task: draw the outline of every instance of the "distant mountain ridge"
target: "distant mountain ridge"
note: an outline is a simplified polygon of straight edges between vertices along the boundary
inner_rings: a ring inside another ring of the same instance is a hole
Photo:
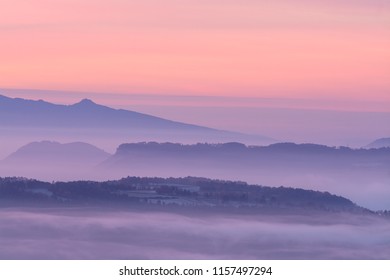
[[[390,164],[390,148],[382,148],[378,150],[357,149],[353,149],[346,147],[331,147],[322,145],[314,144],[277,143],[266,146],[248,146],[241,143],[234,142],[219,144],[200,143],[192,145],[173,143],[141,142],[143,143],[135,143],[123,144],[119,146],[115,154],[106,161],[115,165],[115,161],[119,165],[122,163],[126,164],[126,159],[137,160],[143,159],[152,161],[161,156],[170,156],[166,159],[185,158],[191,161],[202,160],[213,160],[222,164],[224,159],[230,157],[234,162],[245,161],[248,163],[258,163],[271,164],[276,161],[280,164],[287,163],[286,160],[294,160],[294,165],[305,164],[300,160],[307,158],[310,166],[323,164],[325,159],[341,164],[349,162],[357,164],[371,161],[372,160],[386,164]],[[318,157],[317,161],[313,160]]]
[[[191,145],[168,143],[144,142],[142,143],[132,143],[120,145],[115,154],[108,158],[101,166],[113,170],[144,170],[147,165],[150,170],[154,170],[170,177],[170,173],[177,176],[196,174],[203,177],[202,173],[189,173],[193,172],[205,172],[204,177],[211,177],[211,171],[219,170],[224,173],[241,175],[246,174],[261,174],[266,171],[279,172],[283,175],[294,171],[298,174],[306,173],[323,174],[329,171],[339,173],[344,171],[353,172],[360,170],[364,172],[371,170],[375,172],[390,169],[390,148],[384,148],[371,150],[363,149],[353,149],[346,147],[330,147],[322,145],[312,144],[279,143],[266,146],[247,146],[243,144],[234,142],[221,144],[214,144],[200,143]],[[148,175],[146,172],[141,174]]]
[[[103,127],[108,126],[135,125],[140,126],[148,124],[154,126],[163,125],[168,128],[173,125],[186,126],[193,128],[201,128],[201,127],[189,125],[182,123],[171,121],[156,117],[132,111],[113,109],[107,106],[99,105],[88,99],[84,99],[79,102],[72,105],[60,105],[51,103],[41,100],[36,101],[32,100],[17,98],[10,98],[0,95],[0,117],[0,125],[8,125],[25,126],[25,125],[42,127],[55,125],[58,127],[78,127],[86,125],[94,127],[95,126]],[[24,112],[24,115],[18,113],[21,111]],[[12,116],[12,118],[6,118],[6,116]]]
[[[111,134],[111,138],[115,138],[120,135],[122,139],[127,136],[130,140],[132,136],[138,139],[151,139],[156,140],[163,139],[171,141],[175,139],[186,142],[217,142],[236,141],[251,142],[261,144],[273,143],[274,139],[259,135],[251,135],[234,132],[215,129],[196,125],[173,121],[133,111],[120,109],[115,109],[94,103],[92,100],[84,99],[77,103],[72,105],[62,105],[54,104],[41,100],[36,101],[18,98],[9,98],[0,94],[0,129],[5,128],[20,129],[27,127],[30,129],[38,128],[43,129],[45,133],[45,138],[52,139],[51,134],[53,136],[65,134],[69,136],[73,130],[81,130],[83,134],[91,134],[90,138],[98,136],[107,137],[107,134]],[[54,129],[57,134],[53,133]]]

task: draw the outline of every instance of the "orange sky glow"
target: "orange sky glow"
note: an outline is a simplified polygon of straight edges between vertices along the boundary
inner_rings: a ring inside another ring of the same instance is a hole
[[[390,1],[378,0],[346,0],[334,1],[309,0],[262,1],[246,0],[240,1],[224,0],[137,0],[133,1],[117,0],[106,1],[96,0],[37,0],[33,1],[11,0],[0,0],[0,88],[27,88],[122,93],[145,93],[162,94],[307,98],[338,97],[390,101]]]

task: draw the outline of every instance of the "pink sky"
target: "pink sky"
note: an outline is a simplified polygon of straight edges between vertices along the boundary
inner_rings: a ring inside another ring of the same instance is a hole
[[[37,0],[33,1],[11,0],[0,0],[0,88],[25,88],[124,93],[151,93],[155,94],[314,98],[334,97],[390,101],[390,3],[385,0],[311,0],[240,1],[226,0],[105,0]]]

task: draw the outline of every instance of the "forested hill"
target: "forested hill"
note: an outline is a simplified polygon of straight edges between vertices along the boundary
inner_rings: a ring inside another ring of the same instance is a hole
[[[264,209],[305,210],[315,210],[331,212],[370,212],[356,205],[348,199],[325,192],[314,191],[294,188],[280,187],[276,188],[254,185],[249,185],[243,182],[225,181],[191,177],[181,178],[150,178],[128,177],[115,181],[95,182],[91,181],[57,182],[50,183],[22,178],[0,178],[0,205],[29,205],[33,204],[44,205],[48,203],[62,206],[71,205],[113,205],[134,207],[141,206],[148,206],[160,208],[184,207],[191,208],[203,208],[246,209],[259,210]]]
[[[241,143],[207,144],[186,145],[174,143],[166,143],[147,142],[143,143],[120,144],[115,154],[102,163],[101,167],[112,171],[125,170],[141,170],[147,176],[144,166],[148,166],[148,170],[164,172],[170,176],[180,177],[187,175],[199,176],[194,173],[185,174],[189,171],[205,170],[200,177],[213,177],[211,172],[206,171],[219,169],[224,170],[240,170],[240,174],[255,173],[260,169],[273,171],[278,170],[288,171],[299,170],[322,173],[352,171],[365,172],[369,169],[377,173],[377,177],[383,176],[382,171],[386,174],[390,167],[390,148],[372,149],[353,149],[346,147],[331,147],[313,144],[278,143],[267,146],[247,146]]]

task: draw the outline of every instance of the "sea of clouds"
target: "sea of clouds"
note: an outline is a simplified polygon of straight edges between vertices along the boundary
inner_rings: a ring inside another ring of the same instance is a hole
[[[331,215],[293,216],[271,215],[265,216],[233,215],[186,215],[170,213],[111,211],[91,209],[14,209],[0,209],[0,259],[390,259],[390,220],[365,216]]]

